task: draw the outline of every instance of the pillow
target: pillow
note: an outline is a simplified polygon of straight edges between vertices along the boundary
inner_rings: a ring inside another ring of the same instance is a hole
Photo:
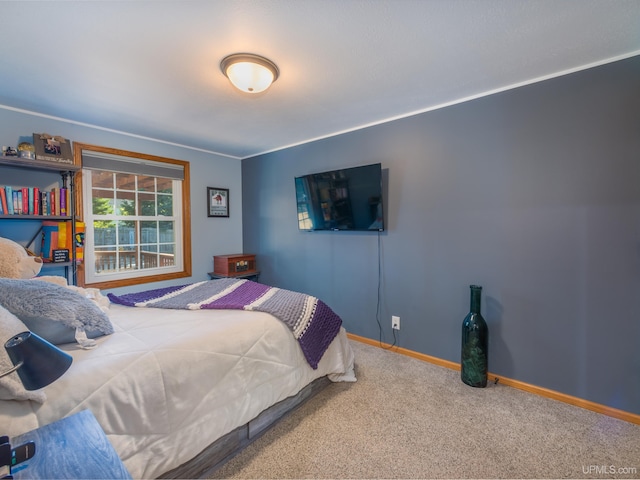
[[[6,309],[0,306],[0,373],[5,372],[14,367],[4,347],[5,342],[15,335],[28,330],[24,323]],[[43,390],[26,391],[15,371],[9,375],[0,378],[0,400],[33,400],[43,404],[46,398]]]
[[[30,280],[23,280],[0,278],[0,304],[20,319],[33,332],[55,345],[77,341],[84,347],[94,346],[95,342],[88,341],[84,342],[84,334],[90,338],[113,333],[113,327],[107,315],[93,301],[65,287],[53,283]]]

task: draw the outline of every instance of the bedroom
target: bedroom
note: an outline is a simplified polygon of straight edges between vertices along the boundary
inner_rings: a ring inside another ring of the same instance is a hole
[[[188,160],[191,164],[193,280],[205,279],[213,256],[241,250],[257,254],[262,282],[306,292],[322,298],[341,315],[349,332],[376,341],[379,335],[376,319],[379,243],[382,273],[380,317],[386,342],[392,343],[391,315],[401,316],[402,324],[397,343],[403,348],[449,361],[458,362],[460,322],[468,310],[468,284],[483,284],[485,316],[490,327],[490,371],[498,375],[640,416],[640,367],[635,350],[640,327],[632,320],[640,284],[638,164],[633,153],[639,151],[639,123],[640,45],[616,53],[630,57],[406,118],[240,160],[180,146],[179,142],[160,143],[139,136],[125,135],[128,116],[109,127],[99,128],[72,122],[62,112],[46,110],[47,95],[34,96],[31,104],[16,105],[11,93],[2,92],[2,144],[14,144],[17,137],[41,131],[61,135],[75,141]],[[386,171],[386,231],[381,234],[309,233],[297,231],[292,178],[301,174],[380,161]],[[228,219],[207,219],[204,192],[211,186],[229,188],[232,214]],[[284,75],[262,99],[284,84]],[[3,49],[16,40],[3,38]],[[221,77],[221,89],[229,84]]]

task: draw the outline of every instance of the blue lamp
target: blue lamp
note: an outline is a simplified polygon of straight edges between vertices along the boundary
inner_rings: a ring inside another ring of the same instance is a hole
[[[26,390],[34,390],[42,388],[55,381],[67,371],[72,362],[72,357],[47,341],[30,331],[26,331],[14,336],[3,345],[15,367],[0,374],[0,378],[16,371]]]
[[[0,374],[0,378],[16,371],[26,390],[36,390],[44,387],[55,381],[67,371],[72,362],[72,357],[32,332],[28,331],[18,334],[9,339],[4,346],[14,367]],[[35,453],[35,442],[29,442],[16,448],[12,448],[8,436],[0,436],[0,478],[11,478],[11,468],[22,461],[32,457]]]

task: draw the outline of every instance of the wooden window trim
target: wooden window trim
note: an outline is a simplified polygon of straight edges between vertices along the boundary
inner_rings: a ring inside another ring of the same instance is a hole
[[[87,144],[74,142],[74,156],[76,164],[82,165],[82,151],[86,150],[120,156],[141,159],[163,163],[169,163],[179,165],[184,168],[184,179],[182,183],[182,233],[183,269],[179,272],[99,282],[85,283],[85,267],[84,263],[79,264],[77,270],[77,282],[79,286],[102,289],[109,289],[188,277],[192,276],[191,227],[190,192],[190,177],[189,162],[164,157]],[[75,181],[76,189],[76,204],[77,220],[84,221],[83,202],[82,169],[76,175]]]

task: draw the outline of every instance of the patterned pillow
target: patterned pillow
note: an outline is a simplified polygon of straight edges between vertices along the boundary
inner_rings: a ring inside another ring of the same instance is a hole
[[[1,306],[0,307],[0,373],[5,372],[14,367],[3,345],[15,335],[28,330],[24,323],[19,320],[16,316]],[[27,391],[22,384],[16,372],[0,378],[0,400],[33,400],[43,404],[46,398],[43,390]]]

